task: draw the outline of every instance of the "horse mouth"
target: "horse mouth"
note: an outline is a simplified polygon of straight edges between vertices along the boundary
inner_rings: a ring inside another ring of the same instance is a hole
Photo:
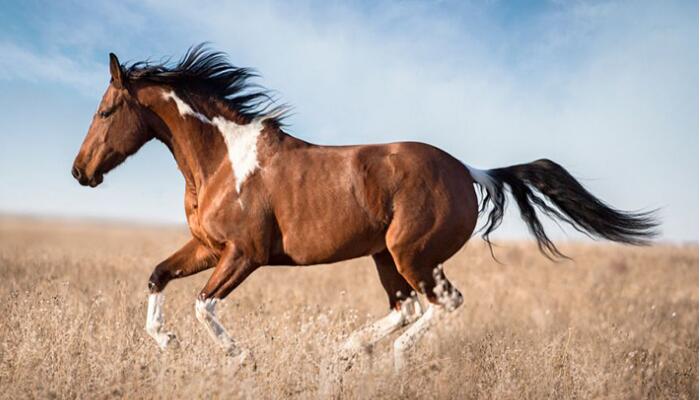
[[[88,186],[92,188],[93,188],[97,186],[103,182],[103,174],[98,174],[88,180],[87,185]]]

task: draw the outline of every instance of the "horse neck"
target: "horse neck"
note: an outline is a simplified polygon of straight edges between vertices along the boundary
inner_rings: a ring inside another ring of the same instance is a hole
[[[166,89],[160,89],[155,93],[150,93],[151,110],[157,114],[162,123],[161,129],[156,129],[156,137],[166,144],[173,155],[190,189],[197,191],[204,184],[222,167],[229,156],[232,144],[226,142],[224,131],[231,127],[242,129],[259,129],[260,131],[252,145],[257,149],[262,147],[264,151],[257,151],[258,163],[264,164],[267,158],[287,149],[301,147],[309,144],[281,131],[276,124],[257,121],[246,121],[234,112],[216,102],[199,102],[195,99],[189,99],[193,104],[188,104],[185,100],[173,95]],[[233,165],[234,170],[243,166]]]

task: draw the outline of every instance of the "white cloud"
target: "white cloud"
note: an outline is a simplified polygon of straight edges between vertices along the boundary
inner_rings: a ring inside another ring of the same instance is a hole
[[[75,88],[85,93],[94,93],[104,89],[108,80],[105,76],[105,67],[92,62],[88,62],[83,60],[79,61],[59,53],[45,53],[29,49],[14,43],[6,42],[0,42],[0,54],[4,55],[0,59],[0,69],[4,72],[0,76],[0,80],[20,80],[32,82],[52,82],[65,84]]]

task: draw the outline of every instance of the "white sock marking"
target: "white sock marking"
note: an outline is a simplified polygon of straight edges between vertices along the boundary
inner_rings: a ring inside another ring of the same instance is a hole
[[[237,355],[241,353],[241,351],[227,332],[215,316],[216,299],[211,298],[203,300],[197,299],[195,303],[195,311],[197,319],[202,323],[209,334],[224,350],[228,355]]]
[[[204,115],[195,111],[185,102],[176,95],[172,90],[163,94],[164,99],[174,101],[181,116],[191,116],[206,124],[213,125],[219,130],[223,137],[227,147],[227,151],[236,182],[236,190],[239,195],[243,184],[259,167],[259,162],[257,156],[257,140],[263,128],[263,122],[267,119],[274,118],[276,114],[268,115],[254,120],[250,123],[246,125],[239,125],[220,116],[213,117],[211,120]]]
[[[419,318],[422,312],[420,303],[416,297],[410,297],[401,303],[401,310],[393,310],[386,316],[352,333],[343,345],[341,350],[347,352],[346,356],[350,356],[372,346],[380,340],[402,327],[414,321]]]
[[[430,304],[426,312],[403,333],[394,343],[394,365],[396,370],[398,371],[404,368],[406,363],[406,354],[408,350],[412,348],[415,344],[429,329],[432,325],[432,321],[438,310],[437,306]]]
[[[394,365],[397,372],[405,367],[407,353],[425,334],[434,324],[434,318],[438,319],[446,312],[451,312],[457,309],[463,302],[463,296],[455,287],[451,286],[444,276],[442,266],[438,265],[433,271],[433,275],[435,280],[435,286],[433,290],[436,296],[437,304],[430,304],[426,312],[398,338],[394,343]]]
[[[163,331],[164,318],[162,309],[163,305],[164,297],[162,293],[153,293],[149,295],[148,302],[147,319],[145,328],[149,335],[155,339],[161,349],[165,349],[170,341],[175,336],[170,333]]]

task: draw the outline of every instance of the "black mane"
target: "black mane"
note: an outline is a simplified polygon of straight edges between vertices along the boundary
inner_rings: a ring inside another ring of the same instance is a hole
[[[134,81],[143,80],[170,85],[177,89],[209,96],[215,96],[244,118],[253,119],[266,116],[270,120],[280,124],[286,115],[288,108],[284,105],[276,105],[275,99],[271,96],[268,90],[257,84],[251,83],[251,79],[259,76],[253,69],[237,67],[230,63],[225,53],[211,50],[203,43],[196,46],[190,47],[182,58],[174,65],[169,65],[169,60],[157,64],[146,61],[141,61],[121,66],[128,80]]]

